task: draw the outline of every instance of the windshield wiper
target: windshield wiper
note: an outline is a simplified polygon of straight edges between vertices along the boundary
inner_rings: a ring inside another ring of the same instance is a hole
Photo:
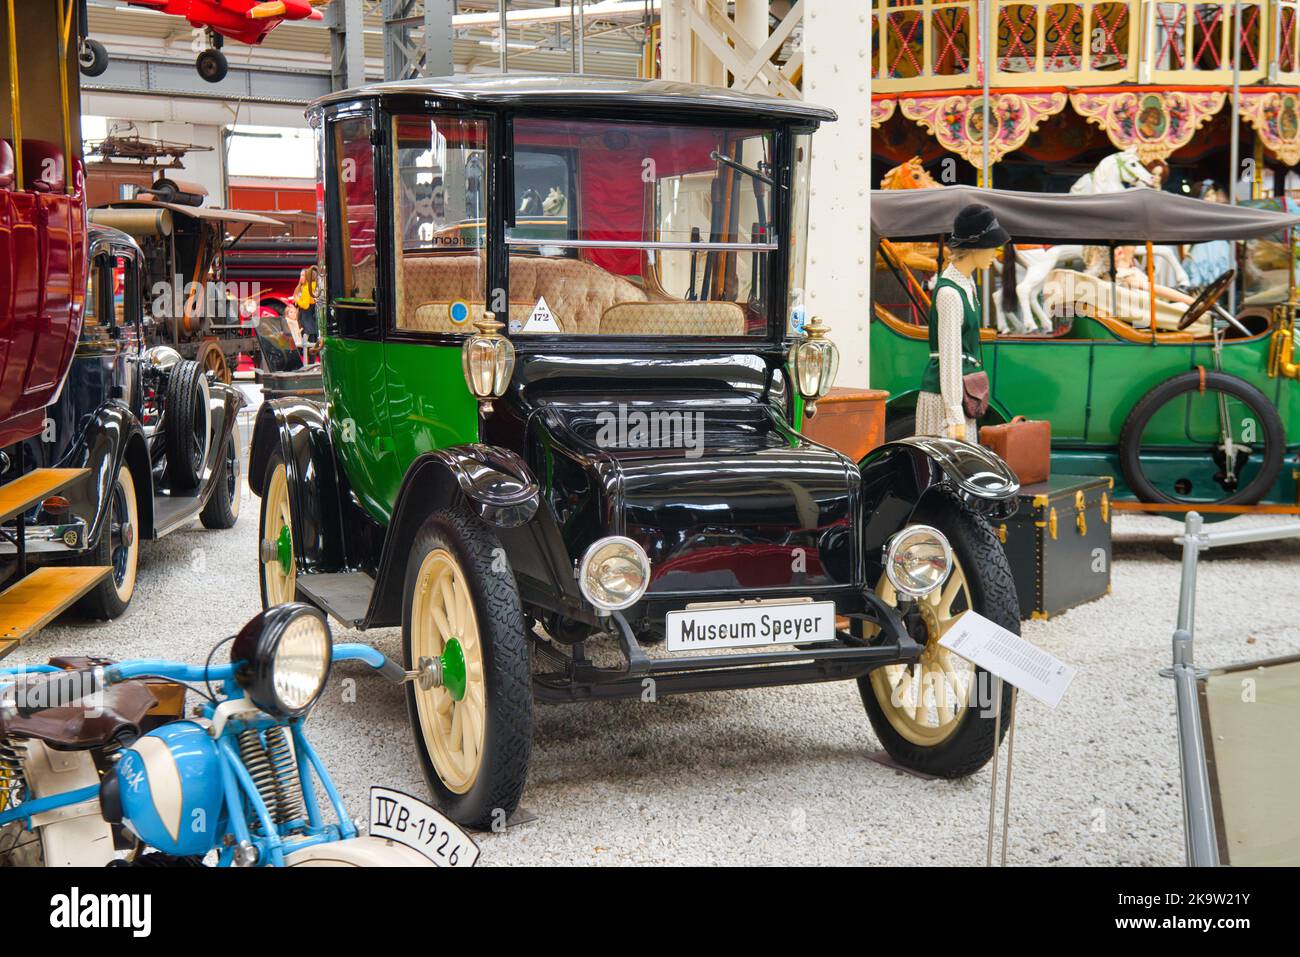
[[[710,159],[728,166],[736,170],[744,173],[774,188],[779,186],[774,180],[759,169],[751,168],[714,150],[710,154]],[[767,164],[759,164],[764,167]]]

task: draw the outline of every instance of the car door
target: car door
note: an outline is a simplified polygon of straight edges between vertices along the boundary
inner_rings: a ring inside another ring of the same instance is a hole
[[[989,370],[993,401],[1010,415],[1051,422],[1053,444],[1083,441],[1086,435],[1089,383],[1091,374],[1092,346],[1090,341],[1059,338],[1000,336],[996,341],[984,343],[985,366]]]
[[[325,120],[322,160],[326,165],[325,270],[322,303],[325,321],[322,361],[323,381],[329,407],[331,438],[351,485],[365,508],[379,521],[387,522],[402,474],[396,464],[389,427],[380,315],[381,277],[386,258],[377,239],[375,129],[374,115],[368,108],[338,113]]]

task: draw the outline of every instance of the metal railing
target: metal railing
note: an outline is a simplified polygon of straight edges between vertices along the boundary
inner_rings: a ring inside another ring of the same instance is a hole
[[[1173,665],[1160,673],[1175,681],[1187,864],[1194,867],[1211,867],[1219,865],[1218,844],[1205,750],[1204,731],[1198,702],[1197,685],[1208,673],[1194,665],[1193,647],[1198,558],[1201,552],[1211,548],[1300,537],[1300,522],[1208,532],[1203,529],[1203,520],[1198,512],[1187,512],[1183,534],[1174,540],[1183,547],[1180,593],[1176,628],[1173,635]]]
[[[1300,22],[1294,0],[1038,0],[991,0],[990,83],[993,88],[1106,86],[1127,83],[1186,86],[1226,86],[1233,82],[1234,55],[1239,57],[1240,83],[1285,83],[1300,80]],[[899,93],[977,88],[983,84],[979,0],[873,0],[873,93]]]

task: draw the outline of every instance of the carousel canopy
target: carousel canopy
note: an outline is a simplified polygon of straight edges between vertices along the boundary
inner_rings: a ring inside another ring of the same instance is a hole
[[[1236,240],[1263,238],[1300,223],[1300,215],[1208,202],[1169,192],[1140,188],[1111,193],[1081,195],[990,190],[967,186],[949,186],[940,188],[872,191],[871,218],[874,237],[900,241],[931,241],[950,232],[955,214],[970,202],[987,204],[1014,241],[1029,243],[1192,243],[1217,239]]]

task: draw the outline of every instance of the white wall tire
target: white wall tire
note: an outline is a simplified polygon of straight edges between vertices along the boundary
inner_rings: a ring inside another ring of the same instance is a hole
[[[110,491],[104,526],[94,547],[80,557],[79,564],[112,567],[112,573],[78,601],[77,611],[86,617],[104,620],[116,618],[125,612],[134,594],[137,579],[140,543],[138,504],[136,488],[130,468],[123,462]]]

